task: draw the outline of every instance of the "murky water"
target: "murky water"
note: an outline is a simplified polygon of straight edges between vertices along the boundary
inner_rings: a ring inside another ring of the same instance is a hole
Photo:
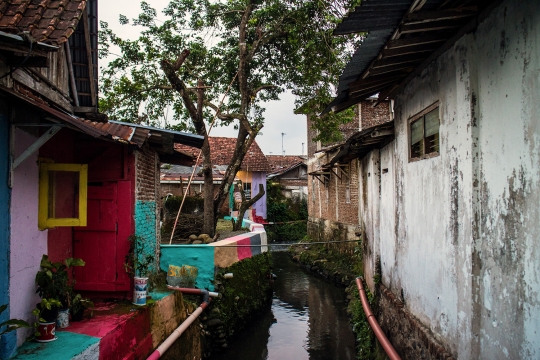
[[[273,252],[273,270],[277,277],[274,286],[274,296],[271,309],[248,329],[244,330],[233,342],[229,343],[229,349],[214,357],[225,360],[257,360],[261,359],[276,360],[299,360],[304,359],[317,360],[338,359],[342,360],[355,359],[355,340],[345,311],[346,305],[344,289],[310,274],[291,261],[286,252]]]

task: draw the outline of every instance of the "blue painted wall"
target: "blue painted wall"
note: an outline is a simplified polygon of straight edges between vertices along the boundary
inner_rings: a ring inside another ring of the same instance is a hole
[[[212,291],[214,290],[214,272],[215,268],[214,261],[214,255],[215,247],[204,244],[198,245],[161,245],[161,251],[160,266],[163,271],[167,272],[170,265],[180,266],[187,265],[198,267],[198,274],[195,285],[196,288],[205,289]]]
[[[10,128],[7,114],[2,112],[0,115],[0,305],[9,303],[9,269],[10,247],[10,189],[8,185],[9,167],[9,130]],[[8,334],[0,337],[0,359],[7,358],[12,355],[16,348],[16,333],[12,332]],[[0,321],[9,319],[9,308],[0,315]],[[3,105],[2,109],[7,109]]]
[[[138,249],[139,254],[144,254],[139,257],[141,261],[147,254],[155,255],[157,243],[156,234],[156,203],[153,201],[147,201],[137,200],[135,208],[135,234],[143,239],[144,245],[142,249]]]

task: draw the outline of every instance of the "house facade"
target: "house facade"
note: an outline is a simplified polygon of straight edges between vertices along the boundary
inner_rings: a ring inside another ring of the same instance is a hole
[[[339,95],[331,105],[338,110],[348,102],[377,92],[392,99],[394,116],[394,140],[381,148],[373,149],[358,160],[363,175],[359,177],[359,202],[360,224],[364,230],[364,276],[370,290],[380,294],[378,321],[398,352],[404,359],[537,359],[540,355],[539,325],[540,309],[537,294],[540,290],[538,241],[539,225],[540,158],[538,109],[540,60],[540,3],[530,0],[516,4],[510,1],[483,2],[473,1],[467,10],[452,2],[395,2],[396,18],[383,37],[380,28],[367,35],[365,51],[358,50],[345,72],[354,75],[352,63],[366,65],[356,69],[356,80],[347,82],[342,76]],[[367,10],[360,7],[336,29],[337,34],[371,30],[367,17],[363,27],[359,26]],[[371,46],[384,50],[370,53]]]
[[[173,142],[180,142],[194,146],[202,146],[202,138],[195,135],[109,121],[97,109],[97,1],[67,0],[62,2],[43,2],[37,5],[32,2],[4,1],[0,18],[0,52],[3,59],[0,63],[0,250],[0,304],[9,304],[9,310],[2,314],[2,319],[17,318],[32,322],[36,319],[31,313],[39,299],[36,293],[35,276],[40,267],[41,256],[45,254],[53,261],[62,261],[69,257],[81,257],[87,264],[73,272],[77,291],[89,296],[131,298],[132,275],[127,273],[123,263],[130,247],[129,236],[136,235],[145,238],[145,252],[155,255],[157,267],[159,259],[159,214],[160,208],[159,179],[160,158],[174,157]],[[0,358],[9,358],[31,333],[32,329],[21,329],[0,337]]]
[[[246,199],[250,199],[258,194],[259,184],[262,184],[266,192],[266,176],[271,170],[269,163],[256,141],[253,141],[244,158],[240,169],[236,175],[236,180],[241,180]],[[208,137],[211,153],[214,175],[214,183],[217,184],[221,183],[223,175],[233,156],[237,138],[215,137]],[[184,194],[192,171],[186,174],[185,169],[178,168],[178,173],[174,174],[172,166],[171,169],[162,169],[162,193],[165,197],[169,193],[179,193],[181,188]],[[266,197],[266,193],[258,200],[254,203],[246,214],[251,219],[255,215],[266,219],[267,214]],[[175,144],[175,150],[184,154],[189,154],[193,159],[197,159],[200,150],[192,147],[179,144]],[[230,200],[223,205],[228,207],[228,214],[234,216],[233,212],[237,210],[234,200],[234,188],[230,188]],[[195,185],[195,191],[200,190],[202,195],[203,187]],[[201,177],[194,177],[195,181],[202,181]],[[191,185],[189,191],[192,192]]]
[[[287,198],[293,198],[303,200],[307,198],[307,156],[281,155],[266,155],[272,171],[267,176],[267,180],[280,184],[282,189],[282,194]]]
[[[373,107],[375,99],[368,99],[356,105],[355,118],[350,122],[339,127],[345,140],[339,143],[329,144],[323,147],[320,143],[312,140],[316,135],[307,116],[308,136],[308,197],[308,233],[312,238],[320,240],[353,240],[361,236],[363,229],[359,224],[360,212],[360,202],[369,200],[360,197],[360,176],[372,176],[367,173],[363,174],[361,164],[358,158],[360,152],[365,153],[367,148],[372,148],[372,143],[379,144],[387,142],[392,138],[393,132],[388,133],[389,123],[391,119],[390,102],[385,102],[378,107]],[[354,244],[350,242],[349,246],[336,248],[348,252],[354,251]],[[384,135],[376,137],[371,136],[381,134],[374,131],[380,127],[386,129]],[[358,145],[364,139],[369,139],[369,144],[365,146]]]

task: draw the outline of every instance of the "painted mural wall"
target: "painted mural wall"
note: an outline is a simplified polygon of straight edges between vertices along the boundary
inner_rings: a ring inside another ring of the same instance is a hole
[[[13,284],[10,291],[11,316],[33,322],[34,316],[30,313],[40,300],[35,291],[35,277],[38,270],[42,255],[48,253],[47,246],[47,231],[38,231],[38,194],[39,168],[37,163],[38,153],[34,153],[17,167],[13,172],[13,183],[11,205],[11,232],[12,236],[10,262],[10,283]],[[16,158],[38,138],[18,128],[15,130],[14,153]],[[31,333],[31,329],[18,329],[17,343],[19,347]]]
[[[380,151],[380,167],[389,170],[380,176],[380,241],[370,242],[372,254],[380,251],[383,283],[404,302],[407,309],[446,343],[458,359],[537,359],[540,355],[540,303],[537,296],[540,291],[540,250],[537,243],[540,230],[540,123],[538,119],[540,92],[540,2],[529,0],[516,5],[510,1],[504,1],[471,33],[464,36],[404,88],[395,101],[396,140]],[[409,162],[408,119],[439,100],[440,134],[440,156]],[[363,220],[372,227],[376,220],[364,211]],[[363,167],[375,166],[375,158]],[[373,273],[373,261],[366,263]]]

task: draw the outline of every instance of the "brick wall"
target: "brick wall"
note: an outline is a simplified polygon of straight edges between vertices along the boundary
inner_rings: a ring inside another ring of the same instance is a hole
[[[358,106],[358,111],[360,114],[361,130],[365,129],[382,124],[391,120],[390,101],[383,101],[375,107],[373,107],[374,101],[366,100],[361,102]]]
[[[447,348],[427,326],[423,324],[407,310],[403,302],[383,285],[379,283],[380,298],[378,307],[379,313],[377,317],[380,325],[386,335],[398,353],[405,360],[451,360],[455,359]]]
[[[159,258],[160,226],[159,216],[161,208],[160,193],[160,182],[159,159],[157,154],[151,147],[146,146],[135,153],[136,174],[135,199],[135,234],[143,238],[145,244],[144,253],[156,254],[156,266]]]

